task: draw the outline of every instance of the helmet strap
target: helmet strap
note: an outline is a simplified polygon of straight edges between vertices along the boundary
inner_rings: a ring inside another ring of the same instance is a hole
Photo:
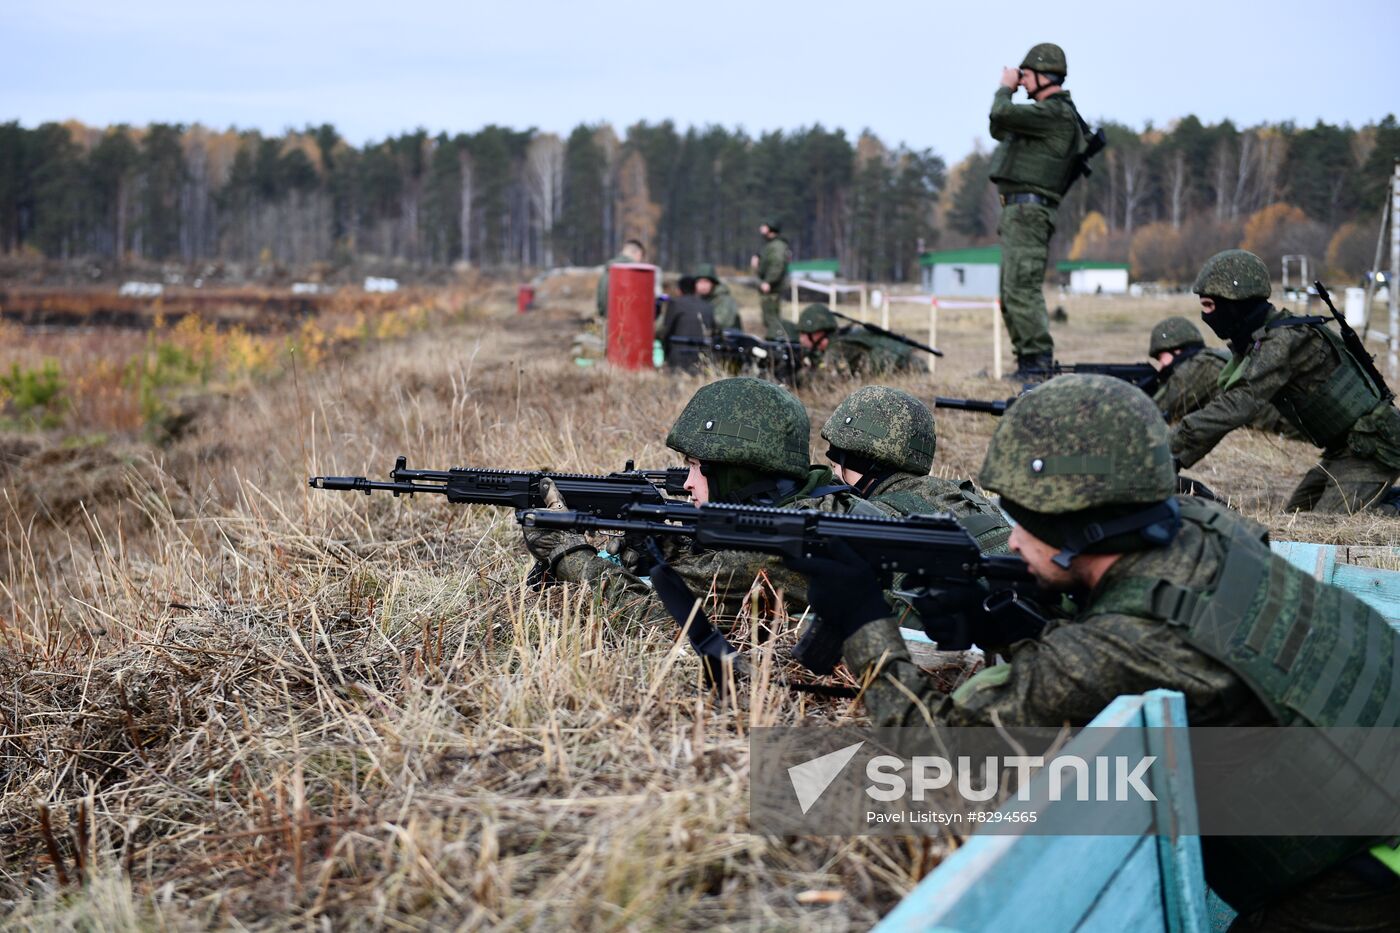
[[[1180,509],[1176,499],[1172,497],[1140,511],[1101,522],[1090,523],[1066,535],[1061,549],[1052,560],[1059,567],[1068,570],[1074,557],[1105,540],[1136,531],[1142,541],[1152,547],[1161,547],[1173,540],[1180,527]]]

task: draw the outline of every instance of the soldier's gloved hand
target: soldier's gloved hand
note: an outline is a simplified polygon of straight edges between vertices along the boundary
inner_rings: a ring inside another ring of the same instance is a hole
[[[786,565],[808,577],[808,603],[825,624],[838,627],[844,640],[870,622],[892,615],[893,611],[885,598],[878,574],[856,552],[843,542],[834,540],[829,546],[827,555],[822,557],[785,558]]]
[[[560,560],[569,553],[582,550],[593,550],[581,534],[560,530],[521,526],[526,548],[540,561],[546,571],[552,573]],[[540,481],[547,509],[559,511],[566,510],[567,506],[551,479],[547,477]]]

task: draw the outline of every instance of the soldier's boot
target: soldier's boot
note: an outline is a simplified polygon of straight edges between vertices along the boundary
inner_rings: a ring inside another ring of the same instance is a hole
[[[1018,383],[1029,384],[1042,382],[1049,378],[1053,364],[1053,355],[1048,353],[1017,355],[1017,368],[1013,373],[1008,374],[1005,378]]]

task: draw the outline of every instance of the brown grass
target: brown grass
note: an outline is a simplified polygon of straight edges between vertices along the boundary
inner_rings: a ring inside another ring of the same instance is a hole
[[[0,847],[0,898],[11,925],[45,929],[254,928],[866,928],[945,853],[950,842],[765,838],[747,834],[747,731],[755,726],[859,717],[859,709],[758,687],[720,704],[698,688],[698,665],[669,629],[624,641],[578,589],[531,593],[521,585],[528,565],[512,517],[502,511],[307,490],[309,473],[385,473],[399,453],[421,468],[471,464],[587,470],[671,464],[663,432],[700,380],[575,367],[567,349],[592,293],[520,318],[493,301],[492,316],[331,350],[318,368],[239,386],[166,449],[131,442],[65,449],[52,438],[0,440],[0,519],[5,533],[0,595]],[[1301,444],[1241,435],[1205,461],[1199,475],[1284,536],[1394,544],[1393,525],[1359,517],[1341,521],[1287,518],[1277,511],[1311,454]],[[1067,359],[1135,359],[1153,320],[1190,309],[1180,303],[1074,301],[1057,335]],[[918,393],[1005,397],[1013,387],[975,374],[987,365],[985,314],[945,314],[939,380],[907,375],[896,382]],[[974,475],[995,421],[977,415],[940,415],[938,470],[951,476]],[[803,391],[817,429],[850,385],[825,384]],[[912,309],[896,319],[913,333],[926,325]],[[804,891],[839,891],[811,906]]]

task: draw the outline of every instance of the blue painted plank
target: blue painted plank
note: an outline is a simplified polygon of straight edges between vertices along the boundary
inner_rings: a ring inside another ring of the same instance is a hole
[[[1271,543],[1272,551],[1287,560],[1292,564],[1322,582],[1330,582],[1337,562],[1336,550],[1335,546],[1303,542],[1275,541]]]
[[[1156,840],[1166,916],[1166,928],[1174,932],[1203,933],[1209,928],[1205,907],[1206,889],[1199,836],[1191,833],[1198,828],[1191,753],[1185,730],[1187,723],[1184,696],[1177,691],[1153,690],[1144,695],[1144,722],[1148,729],[1146,739],[1149,750],[1167,767],[1154,773],[1153,791],[1159,798],[1157,813],[1158,834]]]
[[[1212,933],[1225,933],[1238,914],[1211,889],[1207,889],[1207,905]]]
[[[1163,883],[1155,844],[1151,838],[1143,837],[1138,846],[1120,866],[1088,914],[1073,929],[1078,933],[1106,933],[1167,931],[1166,918],[1163,911]]]
[[[1394,626],[1400,630],[1400,572],[1374,569],[1357,565],[1338,564],[1330,583],[1353,594],[1374,608]]]
[[[1091,910],[1103,886],[1109,882],[1131,852],[1143,844],[1140,836],[973,836],[918,885],[875,928],[886,933],[929,930],[936,928],[976,930],[991,929],[1072,929]],[[1139,696],[1117,697],[1090,725],[1111,727],[1143,724],[1144,697]],[[1107,740],[1102,729],[1077,736],[1063,752],[1089,755]],[[1144,830],[1150,825],[1151,814],[1144,804]]]

